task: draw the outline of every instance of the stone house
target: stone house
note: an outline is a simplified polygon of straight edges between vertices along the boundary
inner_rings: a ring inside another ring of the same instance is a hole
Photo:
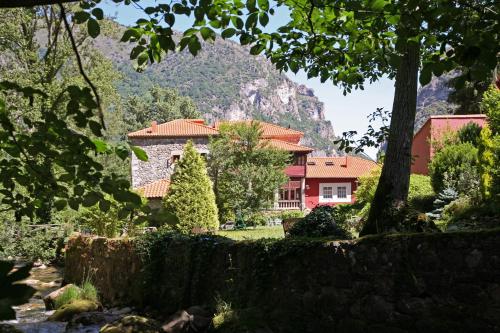
[[[300,144],[304,134],[302,132],[265,122],[260,122],[262,133],[262,140],[273,147],[288,151],[293,157],[291,165],[285,168],[284,172],[289,178],[288,182],[276,191],[274,210],[298,210],[311,209],[318,204],[329,205],[354,202],[355,198],[353,194],[357,187],[357,178],[378,165],[374,162],[357,157],[341,157],[319,158],[307,156],[314,150]],[[219,135],[220,121],[212,126],[207,126],[202,119],[179,119],[162,124],[152,123],[150,127],[131,133],[127,136],[132,144],[140,147],[148,154],[149,160],[145,162],[139,160],[133,154],[131,164],[132,186],[148,198],[151,206],[159,206],[161,200],[168,190],[170,176],[173,172],[175,163],[181,158],[185,143],[191,139],[200,154],[209,154],[208,147],[210,137]]]

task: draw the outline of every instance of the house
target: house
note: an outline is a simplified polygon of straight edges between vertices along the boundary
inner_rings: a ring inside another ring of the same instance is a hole
[[[413,161],[411,169],[411,173],[415,173],[419,174],[428,175],[429,172],[428,165],[435,153],[431,143],[442,138],[445,133],[451,131],[457,131],[464,126],[471,122],[483,127],[486,123],[487,118],[486,115],[480,114],[473,114],[471,115],[445,115],[431,116],[417,132],[414,136],[412,146],[412,155]]]
[[[357,179],[378,165],[374,162],[354,156],[321,158],[308,156],[314,149],[299,144],[304,134],[299,131],[265,122],[260,122],[262,133],[262,141],[270,146],[287,151],[293,156],[292,164],[285,168],[284,172],[288,177],[288,182],[276,191],[274,210],[298,210],[311,209],[318,204],[325,204],[329,205],[354,202],[355,198],[353,193],[357,187]],[[209,143],[210,137],[219,135],[219,129],[222,123],[218,122],[211,126],[206,125],[202,119],[179,119],[162,124],[152,123],[150,127],[131,133],[127,136],[132,144],[140,147],[147,153],[149,158],[147,162],[141,161],[132,154],[131,171],[133,188],[149,199],[150,205],[154,207],[159,205],[169,186],[169,179],[173,171],[175,163],[181,158],[186,141],[191,140],[200,154],[204,155],[208,154]],[[249,121],[235,121],[239,122],[251,122]]]
[[[347,204],[355,202],[355,191],[357,190],[359,177],[365,175],[378,166],[376,162],[355,156],[344,156],[340,157],[309,157],[307,161],[306,172],[306,178],[305,205],[309,210],[318,205],[324,205]]]

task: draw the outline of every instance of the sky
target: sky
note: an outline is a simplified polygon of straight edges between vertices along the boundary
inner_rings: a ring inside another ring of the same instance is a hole
[[[285,74],[292,80],[313,89],[320,101],[324,103],[326,119],[331,121],[335,134],[340,136],[342,132],[354,130],[361,134],[366,132],[369,123],[367,118],[369,114],[373,113],[379,107],[383,107],[386,111],[391,109],[394,90],[394,82],[384,77],[379,81],[372,84],[366,84],[363,90],[352,91],[351,93],[344,96],[341,88],[335,86],[330,82],[321,83],[319,79],[308,79],[304,72],[299,72],[296,75],[290,72]],[[106,15],[114,17],[116,21],[124,25],[133,25],[137,19],[144,16],[143,12],[131,6],[117,5],[109,0],[105,0],[101,7],[102,7]],[[277,10],[274,16],[272,16],[266,30],[271,31],[284,24],[288,21],[288,13],[281,10]],[[177,30],[184,30],[190,27],[188,19],[176,18],[176,22],[174,28]],[[371,148],[364,150],[368,155],[375,159],[377,149]],[[149,0],[141,1],[144,7],[155,2]],[[375,122],[375,126],[379,125]]]

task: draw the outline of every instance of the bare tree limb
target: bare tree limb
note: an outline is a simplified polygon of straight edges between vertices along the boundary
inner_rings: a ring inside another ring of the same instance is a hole
[[[95,97],[98,108],[99,114],[99,118],[103,129],[106,129],[102,107],[99,94],[98,95],[97,89],[91,81],[85,72],[81,58],[74,38],[68,21],[64,7],[61,3],[58,3],[61,13],[61,17],[63,21],[69,37],[71,44],[73,50],[76,58],[79,71],[85,81],[91,89]]]

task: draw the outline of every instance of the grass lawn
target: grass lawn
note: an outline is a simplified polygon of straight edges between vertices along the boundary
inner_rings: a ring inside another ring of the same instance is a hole
[[[248,240],[266,238],[284,238],[283,226],[263,227],[257,227],[255,228],[251,227],[246,229],[240,230],[220,230],[216,233],[218,235],[230,238],[234,240]]]

